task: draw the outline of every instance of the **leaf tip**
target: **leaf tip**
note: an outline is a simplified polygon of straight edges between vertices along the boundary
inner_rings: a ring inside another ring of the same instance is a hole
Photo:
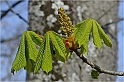
[[[14,76],[14,71],[15,71],[12,67],[11,72],[11,74],[12,72]]]

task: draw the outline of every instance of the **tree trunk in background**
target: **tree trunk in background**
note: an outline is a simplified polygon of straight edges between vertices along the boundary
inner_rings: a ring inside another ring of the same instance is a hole
[[[60,27],[58,22],[57,19],[57,10],[59,7],[63,7],[66,11],[69,16],[73,22],[74,26],[77,22],[79,22],[87,18],[93,18],[97,20],[104,29],[105,31],[110,37],[113,43],[113,45],[112,49],[109,48],[103,44],[103,47],[99,50],[93,45],[92,38],[90,38],[89,46],[89,50],[88,54],[83,55],[93,62],[97,64],[101,67],[108,70],[116,71],[117,67],[117,24],[115,23],[111,24],[107,26],[105,25],[108,23],[116,21],[118,18],[117,14],[118,10],[118,1],[93,1],[60,1],[62,0],[54,1],[55,0],[50,1],[46,1],[42,0],[40,1],[30,0],[29,5],[29,30],[35,31],[36,33],[41,34],[43,35],[46,31],[51,30],[58,32],[59,27]],[[100,74],[99,78],[95,80],[93,79],[92,78],[90,74],[92,69],[91,67],[82,61],[79,57],[74,54],[72,54],[69,58],[65,64],[59,61],[55,58],[52,59],[54,59],[53,64],[53,69],[47,76],[41,69],[38,73],[33,75],[33,73],[27,74],[26,80],[29,81],[37,82],[46,81],[50,82],[51,81],[59,81],[64,82],[71,81],[69,82],[76,81],[88,81],[97,82],[95,81],[101,82],[105,81],[106,82],[115,81],[116,77],[117,76],[108,75],[104,74]]]

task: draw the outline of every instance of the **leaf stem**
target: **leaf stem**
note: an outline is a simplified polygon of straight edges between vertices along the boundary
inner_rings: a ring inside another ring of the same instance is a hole
[[[78,56],[83,60],[83,62],[87,63],[89,65],[93,68],[95,69],[100,73],[108,74],[111,75],[124,76],[124,72],[118,72],[106,70],[100,67],[92,62],[88,60],[87,61],[87,57],[86,59],[83,55],[79,54],[81,53],[77,51],[77,49],[74,50],[74,51],[77,55]]]

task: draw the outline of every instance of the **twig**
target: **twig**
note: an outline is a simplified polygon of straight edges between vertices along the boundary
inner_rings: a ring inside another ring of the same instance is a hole
[[[28,24],[28,22],[20,15],[14,11],[10,5],[9,5],[8,0],[6,0],[6,2],[10,9],[10,11],[11,11],[15,14],[21,19]]]
[[[114,6],[118,4],[119,3],[116,3],[110,7],[106,12],[105,10],[105,14],[104,12],[99,18],[98,16],[97,21],[98,21],[104,16],[113,8],[116,7]]]
[[[104,24],[106,25],[101,26],[104,30],[104,31],[110,35],[115,41],[117,39],[109,32],[108,27],[108,26],[112,24],[117,23],[124,20],[124,18],[120,18],[122,19],[119,19],[109,23]]]
[[[21,35],[20,33],[19,35],[17,35],[8,39],[4,40],[0,40],[1,43],[11,41],[16,39],[22,36]]]
[[[76,50],[78,49],[74,50],[74,51],[77,55],[78,56],[83,60],[83,62],[87,63],[89,65],[93,68],[95,69],[100,73],[102,73],[112,75],[124,76],[124,72],[117,72],[113,71],[105,70],[101,68],[97,65],[88,60],[82,55]]]
[[[5,15],[6,17],[6,14],[10,11],[10,7],[8,10],[4,11],[5,12],[1,14],[1,20]],[[14,8],[14,7],[22,2],[22,0],[21,0],[17,2],[12,5],[11,7]]]
[[[122,19],[119,19],[115,21],[105,24],[104,26],[107,26],[111,24],[120,22],[120,21],[124,20],[124,18],[120,18]]]

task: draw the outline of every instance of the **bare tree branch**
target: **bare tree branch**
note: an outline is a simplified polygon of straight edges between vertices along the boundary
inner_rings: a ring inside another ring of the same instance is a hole
[[[6,14],[10,11],[10,7],[8,10],[4,11],[1,15],[1,19],[6,16]],[[11,8],[13,8],[22,2],[23,2],[23,0],[19,0],[21,1],[18,1],[11,6]]]
[[[21,19],[28,24],[28,21],[27,21],[20,15],[14,11],[10,5],[9,5],[8,0],[6,0],[6,2],[10,9],[10,11],[11,11]]]
[[[97,65],[88,60],[82,55],[76,50],[78,49],[74,50],[74,51],[77,55],[78,56],[83,60],[83,62],[87,63],[89,65],[93,68],[95,69],[100,73],[102,73],[112,75],[124,76],[124,72],[118,72],[106,70],[102,68],[101,68]]]
[[[105,29],[103,30],[110,35],[115,41],[117,39],[109,32],[108,27],[109,25],[120,22],[120,21],[124,20],[124,18],[120,18],[122,19],[118,19],[112,22],[108,23],[104,24],[106,25],[100,26],[103,28],[101,29]]]
[[[117,3],[116,3],[110,7],[106,12],[105,10],[105,14],[104,12],[100,17],[97,18],[97,22],[98,21],[109,12],[112,8],[117,7],[115,5],[119,4]]]
[[[5,40],[2,40],[0,41],[1,43],[11,41],[16,39],[20,37],[21,37],[22,34],[18,34],[20,35],[17,35]]]
[[[122,19],[119,19],[115,21],[105,24],[104,26],[107,26],[111,24],[120,22],[120,21],[124,20],[124,18],[120,18]]]

